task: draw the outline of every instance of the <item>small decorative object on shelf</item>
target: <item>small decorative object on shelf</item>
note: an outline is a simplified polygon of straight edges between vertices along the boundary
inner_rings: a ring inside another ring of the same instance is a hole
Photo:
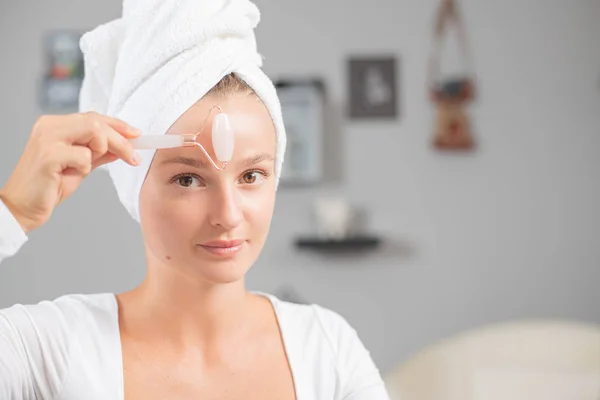
[[[353,220],[353,212],[349,203],[344,197],[321,197],[316,199],[314,203],[314,212],[316,219],[319,236],[324,239],[341,240],[349,236],[350,231]]]
[[[319,197],[314,204],[314,212],[317,223],[317,234],[313,236],[296,239],[296,246],[300,248],[310,248],[318,250],[336,250],[352,251],[370,249],[377,247],[381,241],[379,238],[359,232],[352,232],[356,222],[356,215],[349,202],[344,198],[340,196]]]

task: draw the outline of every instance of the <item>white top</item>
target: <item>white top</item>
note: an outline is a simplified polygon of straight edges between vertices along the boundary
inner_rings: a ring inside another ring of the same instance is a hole
[[[118,319],[118,307],[114,294],[92,295],[70,295],[32,305],[16,305],[0,311],[0,399],[5,400],[124,400],[122,355]],[[316,305],[299,305],[282,301],[273,296],[265,294],[271,301],[277,316],[296,387],[297,400],[390,400],[378,370],[354,329],[339,314]],[[0,261],[15,254],[27,240],[27,236],[4,204],[0,200]]]

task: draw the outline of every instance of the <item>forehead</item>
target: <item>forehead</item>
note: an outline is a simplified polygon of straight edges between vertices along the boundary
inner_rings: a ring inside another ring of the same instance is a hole
[[[275,133],[275,129],[268,111],[262,101],[256,96],[250,96],[246,94],[233,94],[225,98],[221,98],[210,96],[202,99],[197,102],[191,107],[172,125],[166,134],[191,133],[196,133],[204,126],[205,131],[212,129],[212,118],[220,111],[214,106],[219,106],[230,118],[235,130],[244,133],[257,130]]]
[[[212,146],[212,127],[213,117],[220,111],[214,106],[219,106],[228,116],[234,131],[235,138],[234,151],[234,160],[238,157],[245,157],[252,153],[270,153],[275,157],[276,143],[276,131],[268,110],[258,97],[245,94],[231,95],[225,98],[209,97],[203,98],[191,107],[172,125],[166,134],[194,134],[200,132],[197,139],[213,158],[214,154]],[[182,152],[199,152],[198,148],[177,148],[160,150],[156,154],[156,158],[169,157]]]

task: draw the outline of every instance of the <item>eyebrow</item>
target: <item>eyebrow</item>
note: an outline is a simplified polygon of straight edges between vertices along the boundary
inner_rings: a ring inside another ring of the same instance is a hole
[[[174,164],[181,164],[189,166],[198,169],[207,169],[213,165],[203,158],[196,158],[184,157],[178,156],[167,159],[161,162],[161,165]],[[266,153],[262,153],[255,156],[252,156],[244,160],[242,163],[245,167],[250,167],[264,161],[271,161],[275,158],[270,154]]]

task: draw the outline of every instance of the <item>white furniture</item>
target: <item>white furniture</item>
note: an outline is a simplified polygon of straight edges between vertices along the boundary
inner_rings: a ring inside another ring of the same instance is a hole
[[[600,400],[600,325],[552,321],[534,321],[530,322],[517,322],[482,328],[441,342],[423,350],[384,378],[392,400]]]

